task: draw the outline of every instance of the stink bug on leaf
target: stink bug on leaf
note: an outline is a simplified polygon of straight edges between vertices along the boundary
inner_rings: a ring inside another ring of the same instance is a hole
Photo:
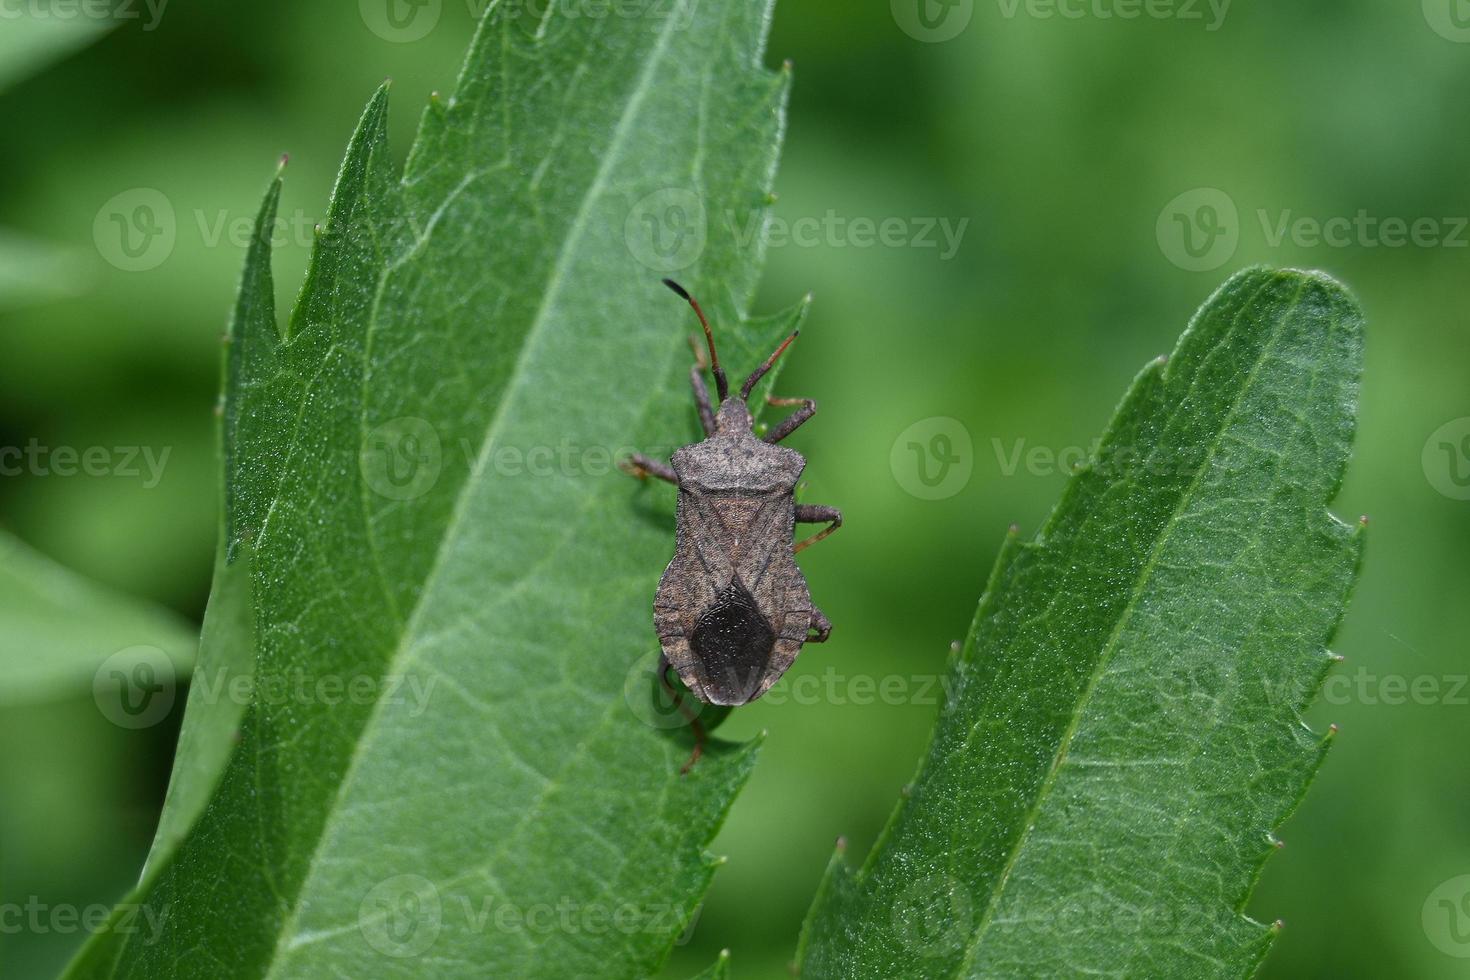
[[[662,651],[658,669],[660,683],[671,689],[666,675],[671,667],[691,693],[706,704],[736,706],[759,698],[786,672],[806,642],[824,642],[832,624],[811,602],[808,586],[793,556],[841,527],[843,515],[833,507],[795,503],[794,491],[806,462],[798,451],[776,445],[817,412],[812,399],[766,399],[770,405],[799,407],[762,437],[756,436],[747,402],[752,390],[796,337],[794,332],[750,375],[734,398],[717,354],[711,328],[698,302],[674,281],[663,282],[691,305],[703,329],[709,354],[707,363],[692,337],[695,359],[689,376],[706,439],[675,451],[669,464],[637,453],[623,462],[624,470],[641,479],[654,476],[678,487],[675,554],[661,578],[654,598],[654,622]],[[684,772],[698,760],[705,734],[694,713],[685,711],[697,740]],[[792,544],[797,523],[827,523],[827,527],[803,541]],[[713,407],[703,373],[708,367],[714,379],[720,403]]]

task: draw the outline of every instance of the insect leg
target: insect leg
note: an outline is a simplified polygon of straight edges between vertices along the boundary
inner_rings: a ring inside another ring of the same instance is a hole
[[[677,485],[677,476],[670,465],[640,453],[635,453],[619,462],[619,466],[624,472],[641,480],[651,476]]]
[[[695,363],[691,366],[690,379],[701,423],[706,436],[713,435],[716,427],[715,416],[711,401],[710,394],[702,372],[708,368],[708,363],[696,337],[691,334],[689,341],[695,357]]]
[[[843,519],[841,511],[833,507],[821,505],[797,504],[795,508],[795,520],[800,523],[815,523],[828,522],[829,526],[816,534],[796,544],[793,550],[798,552],[827,537],[842,525]]]
[[[818,609],[812,606],[810,629],[815,630],[815,635],[807,638],[805,642],[812,643],[821,643],[827,641],[832,630],[832,622]]]
[[[681,775],[686,774],[702,756],[706,740],[706,733],[696,713],[688,708],[682,695],[667,679],[671,666],[666,656],[661,653],[657,670],[660,684],[680,713],[688,723],[695,736],[695,743],[691,754],[680,770]]]
[[[783,420],[764,436],[764,442],[776,444],[789,435],[817,412],[817,405],[814,400],[807,398],[776,398],[767,396],[767,403],[774,406],[784,406],[801,405],[799,409]]]

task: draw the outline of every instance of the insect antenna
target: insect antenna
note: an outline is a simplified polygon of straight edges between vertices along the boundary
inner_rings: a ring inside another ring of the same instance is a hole
[[[699,319],[707,341],[711,363],[711,371],[716,383],[719,400],[723,402],[728,398],[729,392],[728,380],[720,364],[709,323],[699,304],[683,287],[673,280],[667,278],[662,280],[667,287],[690,304]]]
[[[799,334],[799,329],[787,337],[761,366],[756,369],[744,383],[741,389],[740,396],[742,400],[748,400],[750,394],[758,382],[770,369],[779,357],[796,338]]]

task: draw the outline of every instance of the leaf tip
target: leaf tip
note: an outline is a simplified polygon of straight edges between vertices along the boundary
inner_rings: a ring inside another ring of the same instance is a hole
[[[716,753],[706,754],[706,760],[716,755],[720,761],[721,779],[732,779],[742,782],[750,775],[754,768],[761,748],[768,734],[767,730],[762,729],[749,739],[742,742],[711,741],[710,746],[718,745],[721,749]],[[690,769],[690,777],[701,775],[704,761]]]
[[[797,303],[788,316],[793,322],[793,330],[798,333],[809,313],[814,301],[814,296],[812,292],[807,292]]]
[[[1354,293],[1341,281],[1329,274],[1320,270],[1287,268],[1274,271],[1274,277],[1280,281],[1294,283],[1305,292],[1310,290],[1318,305],[1313,307],[1314,311],[1323,314],[1333,314],[1344,318],[1344,324],[1351,333],[1361,334],[1363,326],[1363,317],[1360,304]]]
[[[392,78],[386,78],[375,91],[364,110],[358,125],[359,131],[370,128],[367,123],[371,122],[375,128],[385,128],[387,107],[389,100],[389,94],[392,82]],[[349,144],[349,155],[351,152],[351,145]]]

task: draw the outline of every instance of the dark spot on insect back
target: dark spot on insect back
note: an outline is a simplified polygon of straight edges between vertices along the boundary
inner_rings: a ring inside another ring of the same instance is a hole
[[[704,691],[713,704],[737,705],[750,701],[765,674],[775,640],[774,629],[758,608],[754,598],[737,577],[717,595],[715,600],[700,616],[690,637],[691,648],[703,667],[705,675]]]

